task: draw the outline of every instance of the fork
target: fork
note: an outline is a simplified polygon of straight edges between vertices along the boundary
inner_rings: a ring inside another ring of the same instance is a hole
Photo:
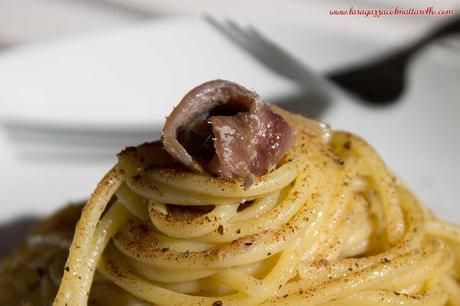
[[[296,82],[312,93],[323,102],[331,100],[331,92],[339,93],[343,96],[347,96],[357,101],[370,103],[374,105],[386,105],[396,102],[406,88],[406,73],[409,62],[419,50],[436,40],[451,34],[460,32],[460,18],[452,18],[447,21],[412,44],[401,48],[388,55],[345,70],[336,72],[326,77],[316,74],[303,63],[264,36],[253,27],[243,28],[231,20],[221,23],[209,16],[205,16],[207,22],[249,53],[268,68],[280,75]]]
[[[338,94],[349,95],[327,79],[316,73],[299,60],[275,43],[267,38],[251,25],[245,28],[240,26],[232,20],[227,20],[222,23],[207,15],[203,17],[211,26],[219,31],[227,38],[238,45],[266,67],[274,72],[299,84],[305,92],[317,102],[328,104],[334,98],[333,93]]]
[[[403,46],[387,54],[352,67],[348,67],[341,71],[336,71],[329,76],[330,80],[352,92],[358,94],[364,101],[381,104],[395,102],[407,87],[408,68],[414,58],[423,48],[432,43],[453,34],[460,33],[460,17],[455,17],[449,19],[430,31],[419,39],[409,45]]]

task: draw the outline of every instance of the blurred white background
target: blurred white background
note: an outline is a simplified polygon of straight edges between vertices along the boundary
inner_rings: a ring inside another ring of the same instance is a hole
[[[99,122],[107,129],[114,121],[122,129],[129,126],[141,129],[151,126],[153,134],[132,132],[136,137],[125,136],[126,145],[133,145],[138,141],[157,137],[156,130],[169,110],[187,90],[210,77],[228,77],[254,88],[262,95],[278,101],[295,89],[294,85],[274,75],[256,63],[200,21],[202,14],[231,18],[246,23],[256,24],[263,32],[292,52],[316,71],[327,72],[373,57],[415,40],[446,19],[441,16],[330,16],[331,9],[425,8],[432,5],[435,9],[454,9],[457,16],[460,12],[459,0],[431,1],[365,1],[239,0],[226,1],[112,0],[0,0],[0,131],[0,194],[1,204],[0,222],[7,223],[27,215],[46,214],[68,202],[86,198],[104,173],[116,160],[113,156],[119,148],[117,142],[98,158],[71,159],[20,153],[29,143],[19,143],[18,138],[34,137],[36,143],[42,132],[32,135],[8,133],[4,126],[12,122],[46,127],[52,120],[88,134],[104,138],[106,134],[97,135],[90,130]],[[453,38],[423,50],[410,67],[409,89],[394,106],[380,109],[367,108],[352,101],[340,101],[320,116],[335,127],[348,129],[364,137],[378,149],[388,163],[416,192],[429,206],[451,221],[460,220],[460,207],[456,193],[459,187],[460,121],[460,50],[457,38]],[[69,143],[68,150],[88,150],[77,143]]]

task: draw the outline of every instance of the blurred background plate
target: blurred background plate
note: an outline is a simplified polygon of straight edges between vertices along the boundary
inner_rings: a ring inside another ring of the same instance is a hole
[[[162,123],[164,117],[188,89],[206,80],[217,78],[231,79],[258,90],[266,96],[292,94],[293,85],[273,75],[204,22],[201,18],[170,18],[132,25],[72,38],[43,43],[6,52],[0,57],[0,100],[2,104],[0,115],[4,122],[28,125],[61,126],[78,129],[93,129],[114,128],[118,130],[135,129]],[[280,22],[251,18],[250,23],[316,70],[323,71],[335,69],[378,55],[391,47],[390,43],[377,38],[371,40],[365,35],[355,35],[351,38],[343,33],[324,28],[313,28],[306,22]]]

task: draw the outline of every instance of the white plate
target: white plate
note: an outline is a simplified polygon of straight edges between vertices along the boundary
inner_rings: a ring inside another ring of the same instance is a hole
[[[267,96],[279,95],[291,91],[293,87],[286,81],[270,73],[213,29],[201,19],[187,18],[161,20],[75,38],[12,51],[0,57],[0,100],[2,104],[0,115],[4,120],[81,128],[88,127],[119,127],[138,128],[160,123],[186,91],[204,81],[217,78],[231,79],[256,90]],[[381,49],[385,44],[368,43],[359,36],[353,38],[353,43],[343,44],[345,38],[339,33],[309,28],[308,24],[284,23],[250,20],[270,37],[282,44],[315,69],[325,70],[349,63],[370,55]],[[338,48],[342,53],[337,56]]]
[[[291,93],[296,90],[292,84],[272,74],[255,62],[199,19],[170,19],[136,25],[12,51],[0,57],[0,117],[4,121],[59,126],[81,129],[115,128],[125,129],[152,128],[152,138],[156,137],[155,128],[162,124],[164,117],[190,88],[208,79],[223,78],[233,80],[256,90],[263,96],[271,99]],[[323,119],[331,122],[333,126],[346,129],[363,136],[379,150],[388,163],[415,191],[423,200],[445,218],[455,221],[459,219],[460,209],[456,195],[458,182],[460,148],[459,137],[460,126],[458,122],[460,89],[458,83],[460,72],[459,67],[448,63],[458,61],[458,54],[440,54],[441,48],[435,47],[419,56],[410,72],[411,86],[398,105],[383,109],[375,109],[363,106],[351,101],[338,101],[324,114]],[[37,161],[19,158],[10,142],[0,132],[0,174],[2,207],[0,222],[25,214],[46,214],[70,201],[87,197],[115,159],[99,161],[95,160],[84,163],[41,159]],[[377,37],[373,40],[352,34],[310,27],[301,23],[278,22],[251,21],[271,38],[285,46],[313,68],[324,71],[369,57],[388,48],[389,44]],[[452,58],[446,62],[439,58]]]

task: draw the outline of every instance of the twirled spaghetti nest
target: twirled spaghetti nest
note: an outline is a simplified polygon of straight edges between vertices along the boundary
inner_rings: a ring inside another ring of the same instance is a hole
[[[105,281],[113,283],[132,296],[132,300],[159,305],[386,305],[394,304],[421,305],[444,305],[448,300],[453,306],[460,301],[458,258],[459,254],[460,232],[457,227],[437,221],[393,175],[372,148],[361,139],[349,133],[332,131],[324,124],[274,108],[297,130],[295,144],[272,171],[256,180],[248,189],[238,179],[225,179],[189,172],[169,158],[158,142],[127,149],[119,155],[119,162],[102,180],[84,209],[77,229],[55,305],[86,305],[95,269]]]

